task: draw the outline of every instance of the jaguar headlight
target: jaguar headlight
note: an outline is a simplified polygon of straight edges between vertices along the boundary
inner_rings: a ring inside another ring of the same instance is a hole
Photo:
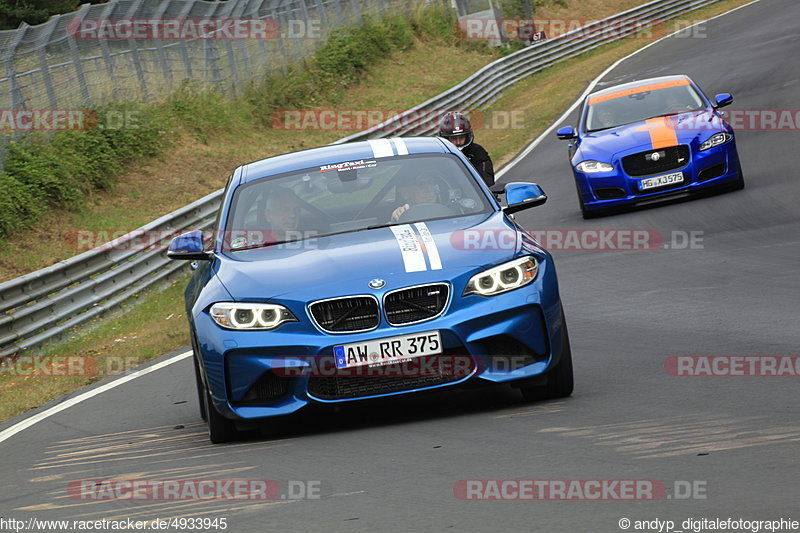
[[[477,274],[470,279],[464,291],[463,295],[475,294],[483,296],[492,296],[513,290],[531,283],[536,277],[538,270],[538,264],[535,258],[529,256],[525,256],[489,269]]]
[[[581,172],[586,173],[591,173],[606,172],[613,171],[614,167],[609,164],[593,160],[586,160],[576,165],[576,169]]]
[[[728,142],[732,139],[732,135],[726,132],[721,132],[712,136],[704,142],[699,146],[699,151],[703,151],[724,144]]]
[[[286,322],[297,321],[296,317],[287,309],[281,305],[261,303],[246,303],[225,302],[212,305],[210,311],[211,318],[222,328],[238,330],[269,330],[274,329]]]

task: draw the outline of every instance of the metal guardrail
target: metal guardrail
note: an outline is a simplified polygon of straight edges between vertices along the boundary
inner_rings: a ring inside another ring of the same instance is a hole
[[[0,284],[0,358],[33,348],[62,335],[72,327],[84,324],[100,314],[117,308],[132,295],[186,268],[185,263],[168,261],[164,251],[171,235],[189,228],[206,229],[212,224],[222,196],[220,190],[162,217],[114,242],[115,246],[104,246],[68,259],[46,268]],[[417,135],[431,133],[437,126],[434,116],[437,110],[454,109],[478,109],[489,104],[514,82],[559,62],[636,33],[641,27],[638,21],[647,20],[665,21],[720,0],[656,0],[547,41],[540,42],[491,63],[454,87],[379,125],[336,141],[338,143],[401,135],[412,132]],[[143,249],[125,249],[125,243],[154,232],[163,232],[164,237]]]

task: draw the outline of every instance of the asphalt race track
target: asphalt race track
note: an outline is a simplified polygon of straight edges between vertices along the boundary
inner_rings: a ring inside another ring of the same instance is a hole
[[[211,446],[199,417],[190,359],[185,359],[84,401],[5,440],[0,465],[0,515],[22,519],[146,519],[176,517],[227,517],[229,531],[475,531],[618,532],[620,518],[673,520],[677,530],[686,518],[800,519],[800,410],[797,377],[676,377],[665,372],[665,359],[677,355],[800,355],[800,131],[739,131],[737,141],[748,187],[744,190],[587,221],[581,218],[564,144],[551,135],[503,177],[503,181],[537,181],[550,196],[546,205],[518,215],[528,229],[645,229],[666,237],[667,250],[554,250],[572,343],[576,384],[574,396],[565,400],[527,404],[510,388],[461,390],[305,412],[275,425],[274,434],[229,445]],[[800,109],[800,1],[763,0],[707,23],[703,37],[666,39],[621,64],[598,84],[602,87],[645,77],[684,73],[693,77],[709,95],[730,91],[736,99],[730,109]],[[82,479],[125,479],[233,478],[318,481],[321,498],[266,501],[81,501],[67,495],[69,481]],[[668,490],[658,501],[462,501],[453,495],[459,479],[629,479],[662,481]],[[701,238],[692,250],[682,247],[682,236],[693,232]],[[694,483],[693,498],[674,488],[680,488]],[[575,113],[564,124],[576,124]]]

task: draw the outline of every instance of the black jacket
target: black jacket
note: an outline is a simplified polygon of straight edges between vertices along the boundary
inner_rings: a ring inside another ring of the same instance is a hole
[[[468,158],[470,162],[476,169],[488,187],[491,187],[495,182],[493,166],[491,159],[487,151],[479,144],[473,142],[461,151]]]

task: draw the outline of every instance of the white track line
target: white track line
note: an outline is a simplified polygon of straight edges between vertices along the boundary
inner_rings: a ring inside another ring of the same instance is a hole
[[[8,428],[0,432],[0,443],[41,421],[70,407],[130,381],[155,371],[192,356],[192,351],[187,351],[171,357],[165,360],[143,369],[122,376],[115,380],[68,399],[46,410],[31,416]]]
[[[70,407],[132,380],[170,365],[191,356],[192,352],[186,351],[145,369],[133,372],[118,379],[69,399],[40,413],[35,414],[0,432],[0,443],[41,421]],[[592,81],[584,92],[561,117],[511,161],[498,172],[496,177],[499,178],[536,148],[546,136],[550,134],[555,127],[566,119],[592,90],[602,78],[624,61],[634,56],[640,52],[678,33],[686,31],[690,28],[715,19],[756,3],[761,0],[754,1],[672,33],[653,42],[618,60]]]
[[[600,80],[622,63],[627,60],[654,45],[677,34],[684,32],[691,28],[731,13],[743,8],[759,2],[761,0],[754,0],[754,1],[743,5],[726,12],[704,20],[665,36],[651,43],[616,61],[593,80],[577,100],[553,123],[538,137],[532,142],[510,162],[497,172],[495,180],[496,181],[528,155],[560,124],[564,122],[569,115],[573,112],[594,89]]]

